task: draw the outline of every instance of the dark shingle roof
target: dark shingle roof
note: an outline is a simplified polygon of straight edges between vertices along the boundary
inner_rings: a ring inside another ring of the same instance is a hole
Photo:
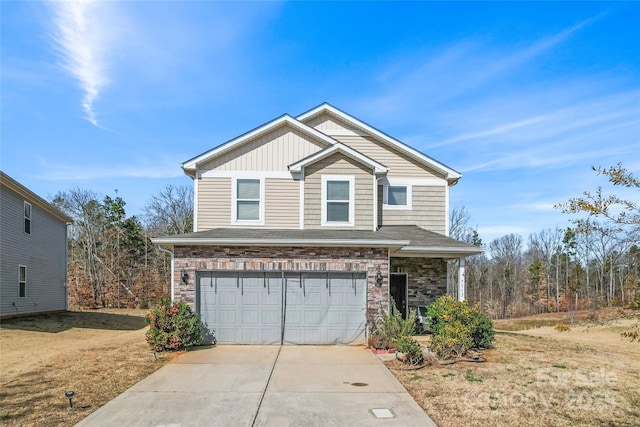
[[[288,246],[365,247],[388,247],[393,249],[395,253],[438,256],[463,256],[481,253],[482,249],[431,231],[412,225],[406,226],[385,226],[376,231],[352,230],[310,229],[301,230],[297,229],[258,229],[236,228],[219,228],[198,232],[175,235],[152,239],[156,243],[166,246],[206,245]]]

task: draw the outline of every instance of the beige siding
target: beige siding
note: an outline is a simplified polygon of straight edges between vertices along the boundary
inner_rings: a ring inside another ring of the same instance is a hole
[[[321,175],[353,175],[355,179],[355,207],[354,212],[355,216],[354,229],[373,230],[373,183],[372,170],[340,153],[336,153],[305,168],[305,188],[304,193],[305,199],[304,216],[305,228],[332,228],[330,227],[321,227],[321,194],[322,188]],[[334,227],[339,230],[346,227]]]
[[[231,220],[231,178],[201,178],[198,184],[198,208],[197,217],[198,219],[197,230],[202,231],[213,228],[222,227],[229,227]]]
[[[428,230],[444,234],[446,225],[445,222],[447,214],[446,209],[446,187],[442,186],[437,187],[423,186],[412,186],[412,210],[395,210],[382,208],[382,186],[378,186],[378,192],[379,196],[378,221],[380,225],[418,225]]]
[[[354,127],[328,114],[322,114],[305,121],[304,123],[320,131],[330,130],[333,131],[339,131],[346,130],[351,131],[355,130]]]
[[[299,228],[300,223],[299,210],[299,205],[300,201],[299,197],[300,187],[299,181],[279,179],[265,179],[265,195],[266,199],[265,212],[265,226],[268,228]]]
[[[325,147],[322,143],[318,142],[294,129],[286,125],[284,125],[241,146],[210,161],[201,166],[200,170],[235,171],[288,171],[289,165],[318,151]]]
[[[371,137],[353,136],[334,136],[334,138],[354,149],[373,159],[389,168],[388,177],[395,178],[399,177],[420,179],[443,178],[443,176],[437,172],[430,169],[387,145],[382,143]]]
[[[270,228],[299,228],[299,181],[280,179],[265,179],[265,225],[242,225],[243,228],[265,227]],[[201,178],[198,187],[198,232],[213,228],[234,227],[231,222],[232,202],[232,178]]]

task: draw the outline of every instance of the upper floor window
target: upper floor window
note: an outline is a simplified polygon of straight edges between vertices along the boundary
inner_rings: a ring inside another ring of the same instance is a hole
[[[23,265],[19,265],[18,278],[18,296],[21,298],[25,298],[26,296],[27,271],[27,267]]]
[[[354,226],[354,176],[340,176],[322,175],[322,225],[335,226]]]
[[[392,183],[386,183],[383,187],[383,204],[385,209],[411,209],[412,201],[412,190],[411,185],[391,182]]]
[[[241,223],[261,223],[263,220],[264,195],[263,186],[263,180],[258,178],[254,179],[239,179],[235,179],[234,192],[234,201],[232,222]]]
[[[31,234],[31,226],[32,208],[31,204],[25,201],[24,204],[24,232],[28,234]]]

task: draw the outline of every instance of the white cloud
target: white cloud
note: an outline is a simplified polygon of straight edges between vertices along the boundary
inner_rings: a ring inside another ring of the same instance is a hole
[[[63,69],[76,79],[84,94],[81,103],[87,120],[98,127],[95,103],[109,80],[107,72],[108,66],[108,57],[113,48],[118,32],[116,26],[117,19],[112,16],[110,2],[87,0],[80,1],[49,1],[50,8],[53,14],[53,30],[51,36],[53,40],[55,49],[59,55]]]

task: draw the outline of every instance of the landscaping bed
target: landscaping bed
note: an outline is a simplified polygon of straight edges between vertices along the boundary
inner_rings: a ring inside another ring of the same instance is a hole
[[[498,333],[493,348],[482,351],[485,363],[460,362],[447,365],[436,363],[414,370],[404,370],[405,365],[394,360],[385,363],[423,409],[440,426],[514,426],[538,426],[543,425],[566,426],[587,426],[600,425],[637,426],[640,414],[640,343],[622,337],[621,333],[634,327],[637,317],[618,318],[620,313],[607,312],[598,314],[598,321],[590,323],[575,322],[567,332],[560,332],[552,326],[537,327],[536,319],[510,319],[511,324],[531,324],[534,329],[517,332]],[[415,337],[420,343],[429,344],[429,337]],[[561,318],[554,315],[539,320],[548,321]],[[496,321],[496,330],[501,328],[501,321]],[[607,316],[617,318],[607,321]]]

